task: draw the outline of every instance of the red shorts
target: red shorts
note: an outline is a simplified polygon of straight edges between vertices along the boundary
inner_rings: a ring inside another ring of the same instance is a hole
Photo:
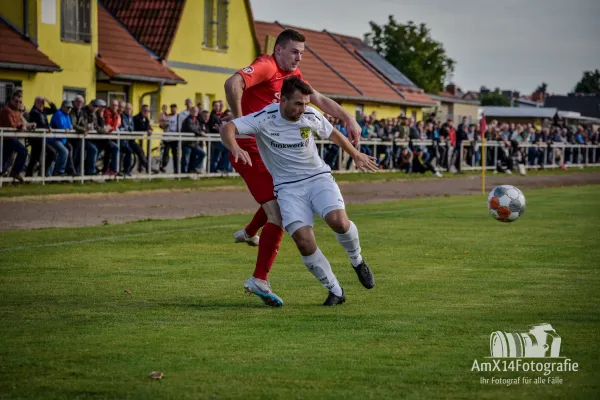
[[[242,161],[234,162],[230,152],[230,158],[231,164],[244,180],[250,192],[256,201],[261,205],[276,199],[274,192],[273,180],[271,175],[265,166],[260,156],[255,139],[238,139],[237,142],[241,148],[249,153],[252,162],[252,166],[243,163]]]

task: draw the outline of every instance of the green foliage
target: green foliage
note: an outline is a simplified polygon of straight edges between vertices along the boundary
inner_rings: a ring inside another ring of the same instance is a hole
[[[449,79],[454,71],[455,61],[446,55],[443,45],[431,37],[429,29],[423,23],[416,25],[412,20],[405,24],[398,23],[391,14],[386,24],[381,26],[371,21],[371,31],[365,35],[365,41],[374,49],[410,79],[415,84],[427,92],[438,93],[443,89],[445,81]]]
[[[596,69],[595,71],[585,71],[580,81],[576,85],[574,89],[575,93],[593,93],[600,94],[600,70]]]

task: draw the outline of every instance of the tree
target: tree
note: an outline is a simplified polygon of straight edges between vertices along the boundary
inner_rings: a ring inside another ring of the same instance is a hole
[[[482,106],[511,106],[511,101],[501,93],[499,88],[496,88],[495,91],[487,93],[482,93],[480,96],[480,101]]]
[[[380,26],[374,22],[370,22],[371,32],[365,34],[365,42],[399,70],[418,86],[428,92],[439,93],[444,88],[444,82],[450,78],[454,70],[455,61],[447,56],[442,44],[432,39],[430,35],[430,31],[423,22],[417,26],[412,20],[405,24],[398,24],[391,14],[386,25]]]
[[[600,70],[596,69],[595,71],[585,71],[582,78],[576,85],[574,89],[575,93],[593,93],[600,94]]]
[[[535,90],[535,92],[544,93],[544,94],[548,92],[547,91],[548,86],[546,82],[542,82]]]

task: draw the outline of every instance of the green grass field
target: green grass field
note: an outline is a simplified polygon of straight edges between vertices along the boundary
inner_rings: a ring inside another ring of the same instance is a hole
[[[323,223],[316,224],[317,239],[348,295],[347,303],[339,307],[321,308],[327,292],[305,268],[291,240],[286,236],[271,275],[272,286],[287,304],[281,309],[266,308],[256,297],[243,295],[242,285],[253,269],[256,249],[232,243],[232,233],[246,222],[249,216],[207,217],[173,221],[153,221],[75,229],[50,229],[0,233],[0,399],[127,399],[279,398],[283,399],[386,398],[512,398],[598,398],[600,394],[600,202],[600,186],[525,191],[528,207],[524,217],[512,224],[497,223],[489,216],[483,196],[436,198],[349,207],[349,214],[359,228],[364,256],[373,269],[378,285],[371,291],[362,288],[350,266],[346,255]],[[489,355],[489,338],[492,331],[527,332],[529,324],[550,322],[562,337],[561,354],[580,364],[578,372],[552,373],[564,379],[562,385],[481,385],[480,377],[536,377],[542,373],[520,372],[471,372],[472,363]],[[147,378],[150,371],[163,371],[166,377],[159,382]]]

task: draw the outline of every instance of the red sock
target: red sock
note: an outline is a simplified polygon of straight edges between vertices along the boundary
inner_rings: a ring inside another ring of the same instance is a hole
[[[258,232],[258,230],[266,224],[268,220],[267,216],[264,210],[261,206],[254,215],[252,221],[244,228],[248,236],[251,237],[255,236]]]
[[[278,226],[269,222],[264,227],[259,241],[257,261],[253,276],[259,279],[266,280],[269,272],[276,258],[283,235],[283,230]]]

